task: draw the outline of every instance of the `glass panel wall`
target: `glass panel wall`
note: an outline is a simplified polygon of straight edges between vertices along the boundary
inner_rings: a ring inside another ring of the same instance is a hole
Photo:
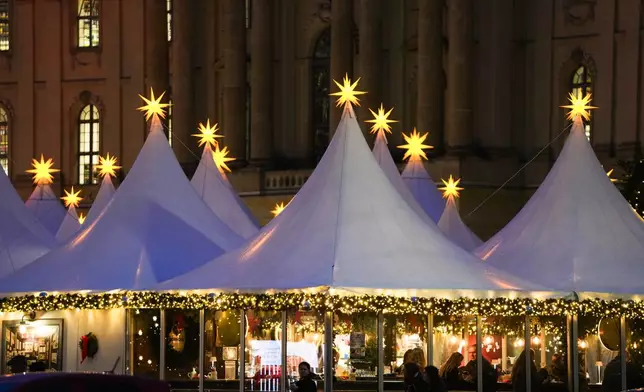
[[[644,319],[626,319],[626,380],[627,382],[626,389],[634,389],[644,387]],[[611,369],[606,370],[610,373]]]
[[[439,375],[445,382],[448,390],[476,390],[474,379],[476,375],[476,325],[474,317],[449,316],[434,316],[433,345],[433,365],[439,368]]]
[[[334,331],[334,354],[337,359],[335,366],[335,376],[338,381],[364,381],[370,385],[376,382],[377,378],[378,357],[377,340],[377,315],[372,313],[359,313],[348,315],[335,312],[333,325]]]
[[[174,383],[176,381],[185,382],[189,385],[198,383],[199,375],[199,341],[200,331],[198,310],[165,310],[165,331],[164,335],[165,343],[165,379],[171,382],[171,385],[178,387],[185,384]]]
[[[234,389],[238,388],[239,382],[239,373],[241,356],[240,353],[240,310],[220,311],[205,310],[204,335],[204,360],[203,367],[205,389]]]
[[[318,311],[296,310],[289,310],[287,314],[287,360],[286,364],[288,380],[290,385],[300,378],[298,371],[298,367],[301,362],[307,362],[310,366],[312,377],[320,391],[324,388],[322,383],[324,370],[324,339],[325,335],[324,322],[324,313]]]
[[[595,385],[599,385],[605,382],[616,385],[618,389],[621,384],[619,351],[620,341],[620,322],[618,318],[601,318],[593,316],[578,316],[578,337],[579,367],[584,384]]]
[[[281,311],[263,311],[247,310],[246,315],[246,327],[245,342],[246,346],[245,359],[246,382],[245,389],[256,391],[280,391],[280,380],[282,359],[281,350]]]
[[[566,320],[564,317],[548,316],[542,316],[538,317],[531,317],[531,347],[535,354],[535,364],[540,373],[540,378],[544,385],[541,389],[545,391],[556,389],[568,389],[567,338]]]
[[[416,362],[423,371],[427,364],[426,358],[427,340],[427,316],[410,314],[408,315],[386,315],[384,318],[383,332],[384,330],[384,376],[385,380],[402,380],[403,376],[402,367],[406,362]]]
[[[130,342],[131,344],[131,367],[134,375],[148,377],[158,379],[160,375],[159,373],[160,357],[160,311],[157,309],[135,309],[131,314]]]

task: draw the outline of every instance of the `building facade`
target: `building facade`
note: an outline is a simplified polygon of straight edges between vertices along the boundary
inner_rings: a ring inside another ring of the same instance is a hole
[[[642,1],[633,0],[218,0],[0,0],[0,162],[25,197],[31,189],[30,178],[24,174],[34,156],[52,157],[61,171],[56,187],[81,186],[90,200],[97,193],[94,167],[100,154],[116,154],[127,174],[147,134],[138,95],[165,91],[173,106],[166,125],[174,151],[189,174],[200,154],[192,135],[198,123],[209,119],[220,124],[226,144],[238,161],[230,180],[263,222],[276,201],[286,201],[305,181],[327,144],[341,113],[329,98],[333,79],[340,80],[346,73],[360,80],[360,89],[368,91],[357,114],[362,122],[370,117],[367,108],[394,107],[391,146],[402,144],[401,132],[426,131],[433,146],[428,167],[435,180],[453,174],[462,177],[466,188],[460,206],[466,222],[485,239],[514,215],[546,174],[564,141],[567,122],[563,106],[570,91],[592,92],[597,110],[586,126],[589,139],[607,169],[639,152],[644,108],[642,70]],[[512,177],[508,185],[488,199],[491,193]],[[396,160],[403,155],[391,148]]]

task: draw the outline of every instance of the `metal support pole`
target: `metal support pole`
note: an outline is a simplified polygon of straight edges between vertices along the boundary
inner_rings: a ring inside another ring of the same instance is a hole
[[[572,330],[572,345],[571,349],[572,359],[572,372],[573,382],[574,388],[571,390],[574,392],[579,392],[579,379],[580,371],[579,366],[578,343],[578,316],[573,314],[571,326]]]
[[[377,343],[378,355],[377,374],[378,392],[384,392],[384,316],[382,312],[379,312],[377,319]]]
[[[567,371],[568,391],[572,391],[574,383],[573,372],[573,367],[572,360],[573,356],[572,347],[573,343],[572,336],[572,316],[568,315],[566,318],[566,334],[567,338],[566,347]]]
[[[199,312],[199,356],[198,360],[199,366],[199,392],[204,392],[204,377],[205,343],[205,310],[201,309]]]
[[[483,392],[483,375],[482,352],[481,348],[482,344],[482,327],[481,316],[477,314],[476,319],[476,354],[477,376],[477,392]]]
[[[286,392],[287,378],[288,374],[287,373],[287,327],[288,323],[287,316],[287,311],[283,310],[281,313],[281,326],[282,324],[281,333],[281,364],[280,387],[280,392]]]
[[[526,377],[526,392],[531,392],[531,382],[532,378],[531,371],[531,360],[532,362],[531,353],[531,345],[530,316],[526,314],[524,322],[524,343],[525,361],[526,369],[525,373]]]
[[[164,309],[160,309],[160,318],[159,322],[160,328],[160,338],[159,342],[160,346],[159,374],[159,380],[165,380],[165,365],[166,343],[165,339],[166,321],[166,313]]]
[[[619,349],[621,372],[621,390],[623,391],[627,389],[627,368],[626,345],[626,317],[621,315],[620,320],[620,344]]]
[[[426,357],[428,366],[434,366],[434,358],[433,354],[434,348],[434,337],[433,339],[434,331],[434,318],[432,313],[427,316],[427,328],[426,335],[427,333],[426,339],[427,353]]]
[[[125,357],[123,374],[133,375],[133,358],[133,354],[134,350],[133,345],[133,335],[131,334],[132,324],[133,319],[132,315],[133,309],[125,309],[125,331],[124,329],[125,337]]]
[[[325,325],[324,334],[324,392],[333,392],[333,371],[334,367],[333,360],[334,362],[333,349],[333,312],[326,312],[324,322]]]
[[[240,329],[239,333],[240,339],[239,367],[239,392],[244,392],[245,388],[245,372],[246,350],[246,344],[245,340],[246,328],[246,317],[245,310],[242,309],[240,312]]]

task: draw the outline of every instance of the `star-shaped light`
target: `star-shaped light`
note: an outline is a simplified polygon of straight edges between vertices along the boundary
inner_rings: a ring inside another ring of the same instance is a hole
[[[271,212],[273,215],[273,217],[277,217],[285,208],[284,202],[280,202],[282,203],[276,203],[275,207],[274,208]]]
[[[151,87],[150,99],[148,99],[139,94],[139,97],[147,104],[143,106],[136,109],[145,112],[145,118],[147,122],[152,116],[156,115],[164,119],[166,115],[165,108],[171,105],[169,104],[160,102],[163,97],[165,93],[164,91],[159,97],[155,98],[155,96],[152,88]]]
[[[588,120],[590,119],[590,114],[589,110],[598,108],[597,107],[588,105],[592,99],[592,95],[589,93],[582,97],[582,94],[580,90],[578,90],[576,96],[573,92],[569,93],[569,100],[571,104],[562,106],[562,108],[566,108],[570,109],[567,118],[570,120],[574,120],[576,116],[581,116],[583,119]]]
[[[83,198],[79,196],[79,195],[81,191],[80,189],[76,192],[74,192],[74,188],[73,185],[70,191],[64,190],[65,194],[66,195],[60,198],[64,201],[65,207],[69,207],[72,206],[76,208],[79,204],[80,202]]]
[[[398,146],[398,148],[405,149],[407,150],[404,155],[403,160],[409,157],[413,159],[419,158],[421,157],[427,160],[427,157],[424,150],[427,149],[432,149],[435,147],[428,145],[424,144],[424,142],[428,136],[428,132],[421,136],[417,131],[415,127],[413,131],[409,136],[403,134],[406,144]]]
[[[380,131],[386,132],[391,134],[391,126],[388,124],[398,122],[395,120],[391,120],[388,118],[393,110],[393,108],[386,112],[382,103],[379,109],[378,108],[378,113],[376,113],[370,109],[369,110],[375,119],[369,120],[364,121],[372,124],[370,132],[372,133],[376,133]]]
[[[99,157],[99,164],[95,168],[99,170],[99,174],[103,177],[108,175],[114,177],[116,176],[116,170],[122,167],[116,165],[117,159],[115,156],[111,156],[107,153],[106,157]]]
[[[198,129],[199,133],[191,135],[200,139],[198,146],[200,147],[205,144],[209,144],[214,147],[217,143],[216,138],[222,138],[223,136],[216,133],[219,131],[218,125],[216,122],[212,127],[208,118],[206,125],[199,123]]]
[[[613,174],[614,169],[611,169],[606,173],[609,178],[611,182],[617,182],[617,179],[615,179],[611,178],[612,172]]]
[[[28,173],[33,174],[33,182],[38,185],[45,185],[53,183],[53,177],[52,173],[58,172],[61,170],[52,168],[53,164],[53,159],[49,158],[46,162],[42,154],[40,160],[32,159],[32,169],[25,170]]]
[[[86,216],[82,213],[80,213],[78,217],[78,221],[81,226],[85,221],[86,220]]]
[[[219,148],[219,144],[215,144],[215,149],[212,153],[213,160],[221,173],[223,173],[226,171],[231,172],[230,168],[227,166],[227,162],[234,161],[235,158],[227,156],[229,152],[227,146],[222,149]]]
[[[443,187],[437,188],[443,192],[443,197],[447,199],[447,198],[451,197],[458,198],[459,196],[459,192],[465,188],[457,187],[461,180],[461,179],[454,180],[453,176],[450,174],[448,181],[441,179],[444,185]]]
[[[366,92],[360,91],[355,90],[359,82],[360,78],[358,78],[355,82],[351,83],[351,81],[348,77],[348,74],[345,74],[342,85],[336,81],[333,80],[336,85],[340,88],[340,92],[331,93],[330,96],[338,96],[336,103],[337,107],[344,105],[346,108],[351,107],[352,104],[356,106],[360,106],[358,97],[356,96],[359,95],[366,94]]]

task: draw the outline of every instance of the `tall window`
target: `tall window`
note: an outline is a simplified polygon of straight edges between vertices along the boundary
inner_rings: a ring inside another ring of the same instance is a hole
[[[98,163],[100,142],[100,131],[99,112],[96,106],[90,104],[84,107],[81,112],[79,119],[79,144],[78,165],[79,169],[78,173],[79,177],[78,180],[79,184],[94,184],[98,183],[98,176],[94,169]]]
[[[0,164],[4,170],[7,175],[9,174],[9,120],[7,112],[4,107],[0,106]]]
[[[572,92],[576,97],[580,92],[583,97],[588,93],[592,93],[592,80],[591,75],[586,66],[580,66],[574,73],[572,77]],[[590,120],[584,120],[584,128],[586,136],[590,141],[591,137],[592,111]]]
[[[247,29],[251,27],[252,15],[252,0],[245,0],[245,24]]]
[[[78,0],[78,12],[77,16],[78,36],[78,48],[94,48],[99,46],[100,40],[99,31],[100,21],[100,0]]]
[[[314,139],[314,154],[317,160],[321,159],[329,143],[329,124],[330,102],[329,92],[330,82],[330,28],[327,28],[318,38],[314,49],[312,65],[312,99],[313,103],[312,112],[312,120]]]
[[[172,126],[173,104],[171,98],[168,102],[169,104],[166,118],[167,122],[167,135],[170,146],[172,146],[173,143]]]
[[[0,51],[10,51],[10,19],[9,0],[0,0]]]
[[[172,8],[173,4],[173,0],[166,0],[166,5],[167,25],[167,36],[168,42],[172,42],[172,12],[173,14]]]

